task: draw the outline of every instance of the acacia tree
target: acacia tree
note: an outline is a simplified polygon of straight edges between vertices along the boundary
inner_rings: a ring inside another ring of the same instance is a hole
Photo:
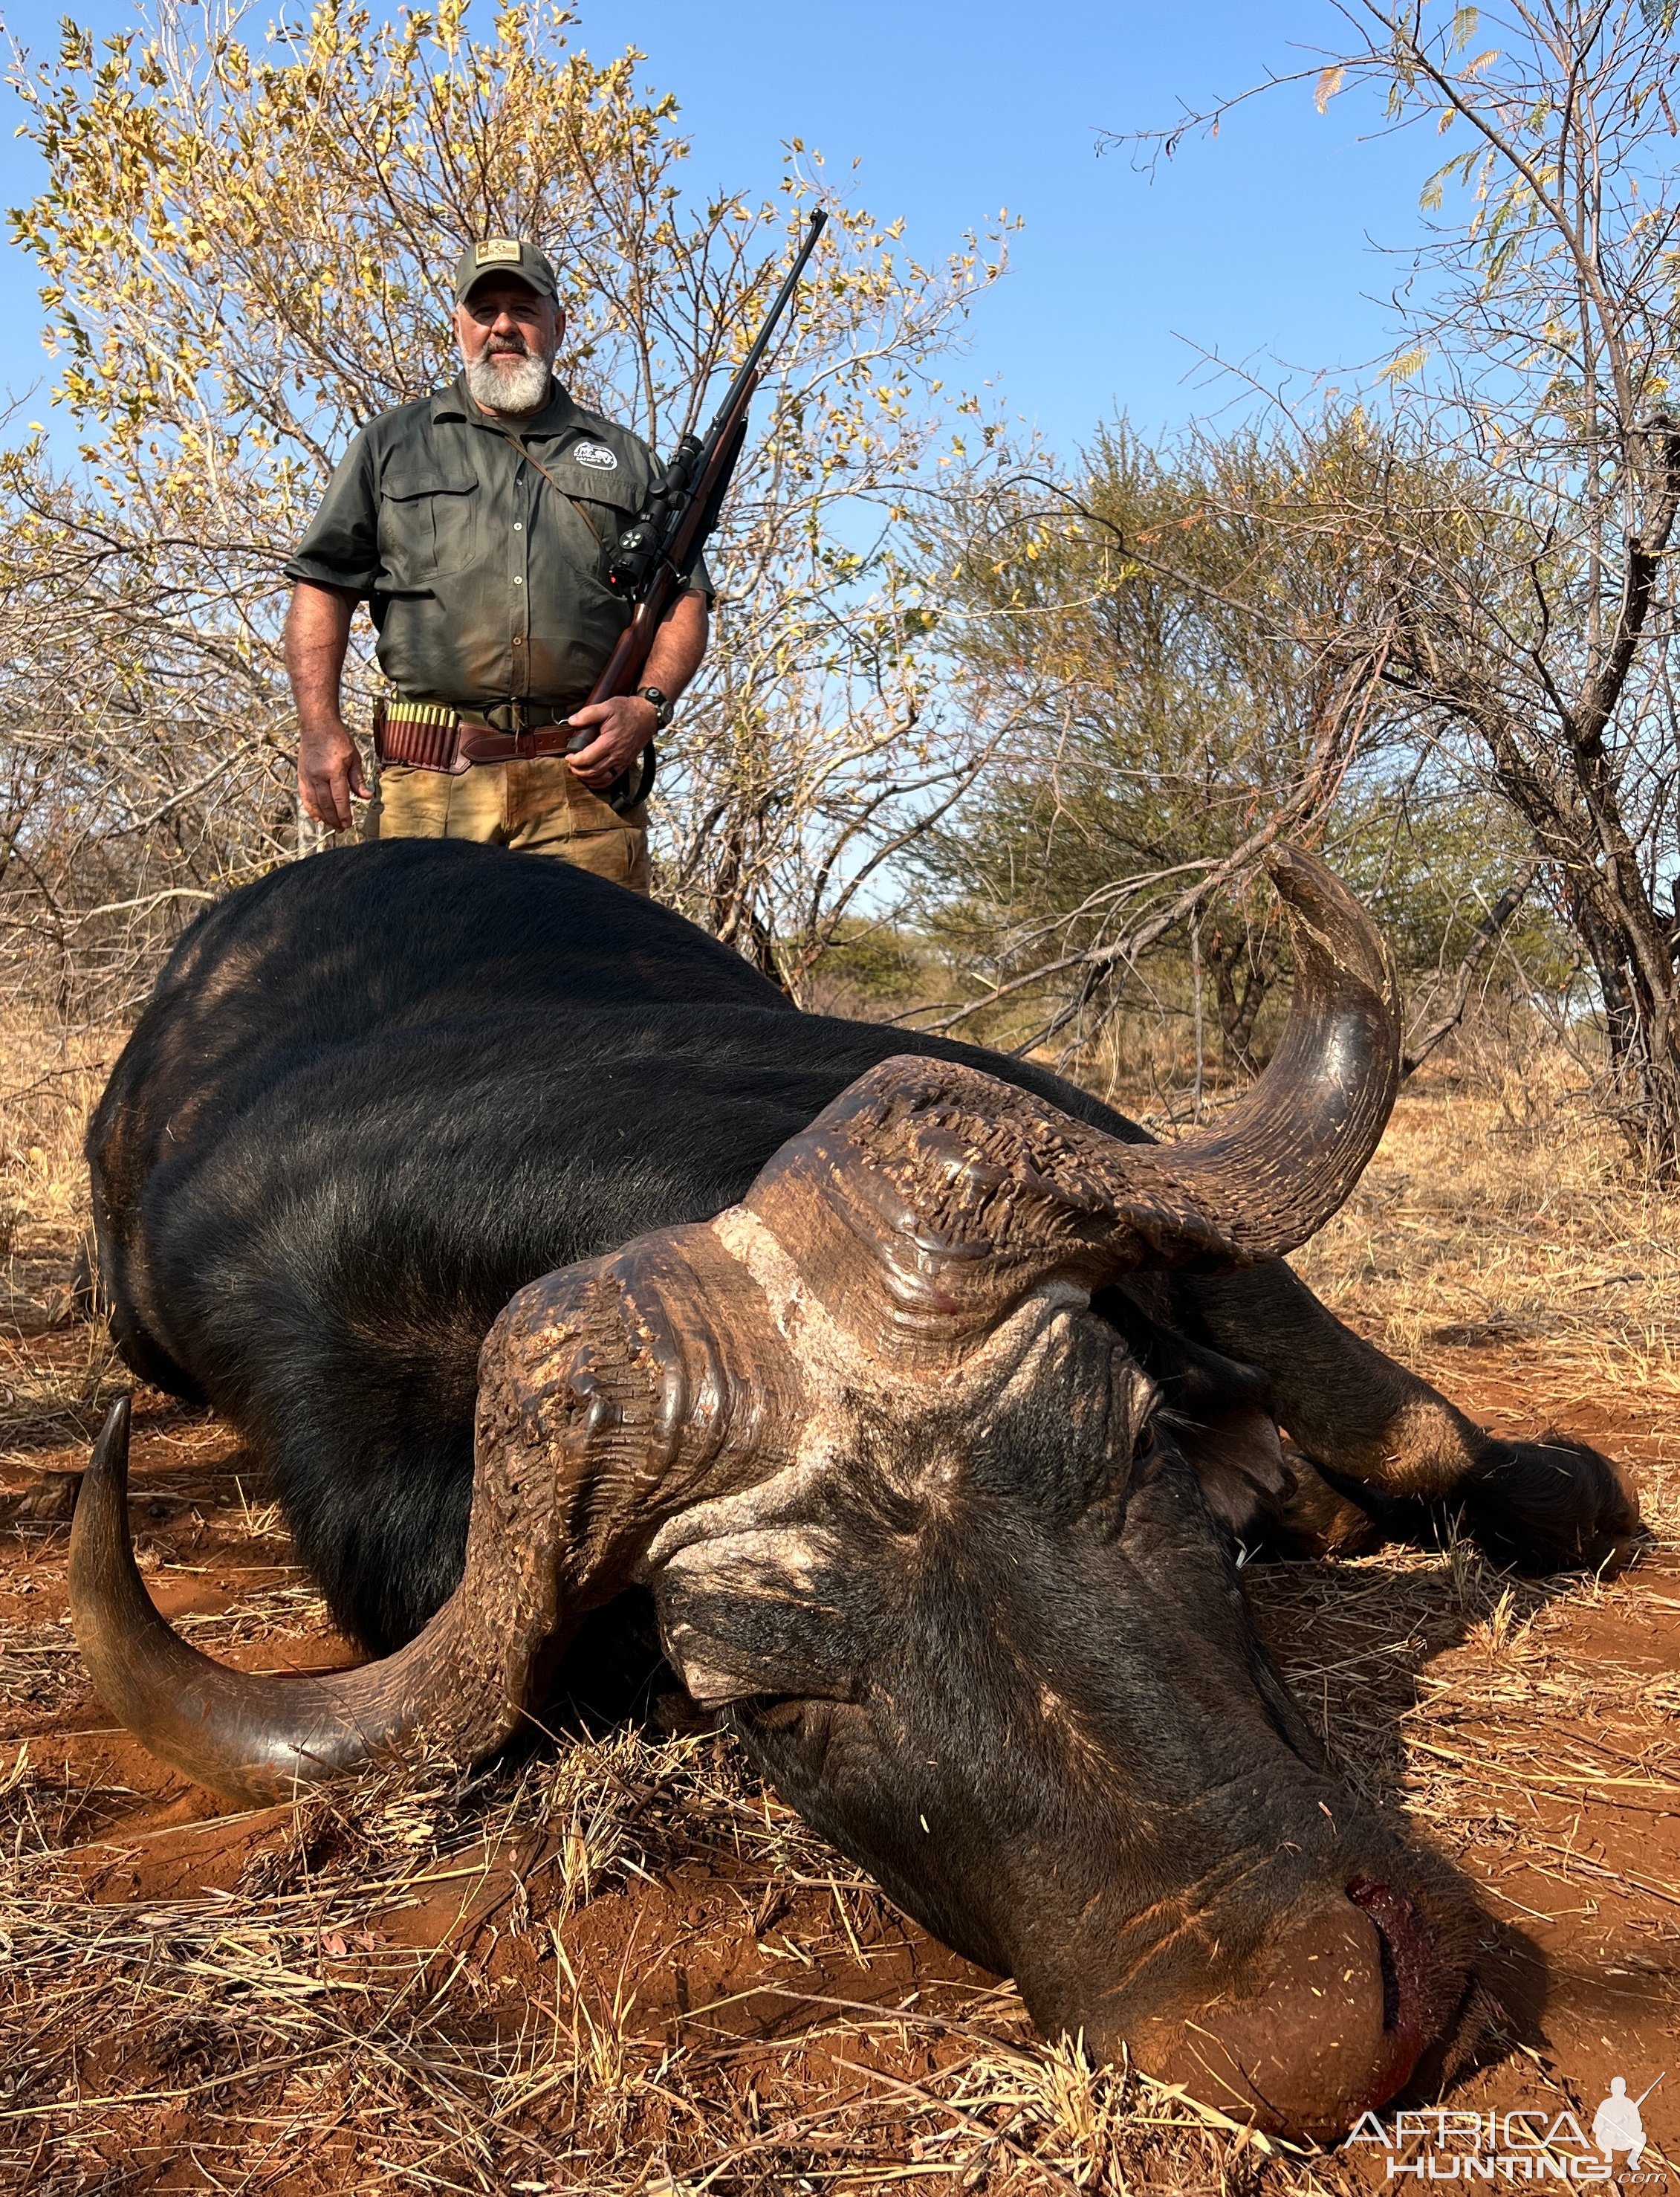
[[[1016,472],[985,494],[973,483],[945,508],[967,519],[953,555],[947,530],[930,537],[947,646],[995,746],[985,799],[928,852],[946,926],[991,979],[940,1017],[944,1027],[1028,994],[1046,1002],[1028,1043],[1069,1031],[1080,1044],[1127,999],[1126,979],[1162,956],[1177,977],[1186,948],[1209,983],[1226,1067],[1248,1066],[1258,1017],[1282,969],[1282,942],[1253,884],[1260,855],[1282,832],[1351,847],[1358,821],[1383,803],[1413,711],[1385,681],[1370,637],[1370,595],[1387,577],[1341,529],[1277,528],[1276,511],[1341,503],[1373,461],[1366,425],[1358,414],[1324,420],[1311,437],[1254,431],[1194,434],[1154,450],[1122,426],[1100,436],[1074,478]]]
[[[293,723],[276,644],[284,560],[349,436],[375,412],[422,394],[454,374],[446,280],[466,241],[507,230],[538,238],[558,266],[570,324],[560,370],[575,393],[665,448],[696,418],[708,378],[740,356],[814,196],[833,217],[776,362],[713,562],[722,585],[715,644],[669,756],[661,878],[669,894],[797,981],[871,879],[973,773],[961,732],[931,712],[899,593],[889,499],[947,431],[935,362],[1001,259],[972,241],[936,269],[910,260],[892,229],[824,194],[819,165],[796,148],[776,194],[691,202],[674,100],[646,90],[634,51],[599,66],[572,44],[566,13],[515,4],[475,40],[461,0],[382,19],[345,0],[322,0],[305,26],[247,38],[239,14],[165,0],[154,28],[105,39],[67,24],[56,56],[38,63],[14,49],[10,79],[48,179],[12,229],[41,268],[58,391],[82,436],[81,463],[55,469],[38,437],[4,461],[0,611],[38,651],[80,640],[85,671],[49,724],[38,705],[2,734],[43,788],[10,832],[12,923],[32,925],[56,877],[67,923],[108,923],[115,901],[209,891],[281,852],[277,803],[290,780]],[[350,667],[366,702],[367,656]]]
[[[1676,972],[1674,723],[1670,701],[1675,623],[1671,563],[1680,501],[1680,392],[1676,391],[1680,240],[1674,0],[1509,0],[1498,11],[1387,0],[1348,0],[1354,38],[1314,72],[1319,107],[1360,85],[1378,90],[1391,123],[1432,125],[1458,147],[1424,188],[1428,228],[1414,281],[1396,304],[1405,338],[1388,369],[1392,462],[1331,515],[1390,574],[1385,600],[1370,605],[1364,639],[1383,654],[1383,676],[1479,757],[1489,782],[1522,823],[1597,977],[1613,1066],[1612,1107],[1632,1151],[1661,1180],[1680,1180],[1680,988]],[[1144,142],[1156,154],[1228,109],[1229,101]]]

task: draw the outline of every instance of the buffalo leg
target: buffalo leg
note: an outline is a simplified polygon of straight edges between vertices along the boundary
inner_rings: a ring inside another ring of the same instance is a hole
[[[1349,1330],[1281,1261],[1268,1261],[1245,1272],[1218,1277],[1179,1277],[1171,1285],[1177,1315],[1221,1353],[1258,1367],[1268,1377],[1277,1421],[1332,1488],[1342,1482],[1354,1497],[1375,1497],[1378,1515],[1457,1511],[1486,1551],[1499,1561],[1537,1571],[1608,1565],[1626,1557],[1640,1529],[1637,1502],[1619,1467],[1591,1448],[1551,1429],[1537,1441],[1514,1442],[1491,1435],[1427,1383]]]

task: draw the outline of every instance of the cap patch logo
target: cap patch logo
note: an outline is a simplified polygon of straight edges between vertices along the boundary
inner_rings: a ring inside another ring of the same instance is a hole
[[[605,471],[617,469],[618,461],[616,453],[609,448],[600,443],[585,440],[574,445],[569,455],[579,464],[592,469]]]
[[[480,267],[494,264],[519,262],[521,256],[521,248],[518,241],[504,238],[494,238],[479,242],[476,247],[474,265]]]

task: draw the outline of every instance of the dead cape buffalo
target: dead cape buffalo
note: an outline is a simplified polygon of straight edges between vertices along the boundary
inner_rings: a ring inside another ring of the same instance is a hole
[[[1217,1130],[1165,1148],[1086,1094],[1022,1062],[900,1031],[798,1013],[737,958],[673,914],[555,862],[460,844],[398,843],[311,859],[231,896],[182,940],[113,1075],[89,1137],[102,1273],[121,1349],[136,1374],[223,1412],[264,1462],[308,1570],[369,1662],[332,1675],[264,1678],[222,1669],[182,1643],[153,1609],[130,1554],[122,1406],[103,1435],[76,1515],[71,1574],[76,1631],[103,1700],[158,1754],[226,1794],[261,1800],[423,1741],[469,1764],[513,1736],[582,1618],[634,1587],[651,1594],[669,1661],[696,1701],[719,1708],[788,1800],[936,1934],[1019,1986],[1034,2016],[1277,2127],[1320,2133],[1464,2060],[1486,2025],[1474,1912],[1446,1872],[1339,1787],[1250,1625],[1232,1544],[1318,1549],[1454,1505],[1500,1556],[1544,1566],[1602,1562],[1637,1526],[1613,1466],[1565,1440],[1504,1443],[1341,1326],[1278,1261],[1335,1213],[1370,1156],[1393,1100],[1398,1048],[1393,969],[1358,903],[1313,860],[1277,856],[1298,969],[1287,1034],[1266,1072]]]

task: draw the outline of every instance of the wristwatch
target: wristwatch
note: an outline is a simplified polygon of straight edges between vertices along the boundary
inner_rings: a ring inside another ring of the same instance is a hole
[[[657,716],[657,729],[663,731],[671,722],[675,710],[675,704],[661,689],[652,686],[645,686],[638,690],[639,698],[648,700],[655,708]]]

